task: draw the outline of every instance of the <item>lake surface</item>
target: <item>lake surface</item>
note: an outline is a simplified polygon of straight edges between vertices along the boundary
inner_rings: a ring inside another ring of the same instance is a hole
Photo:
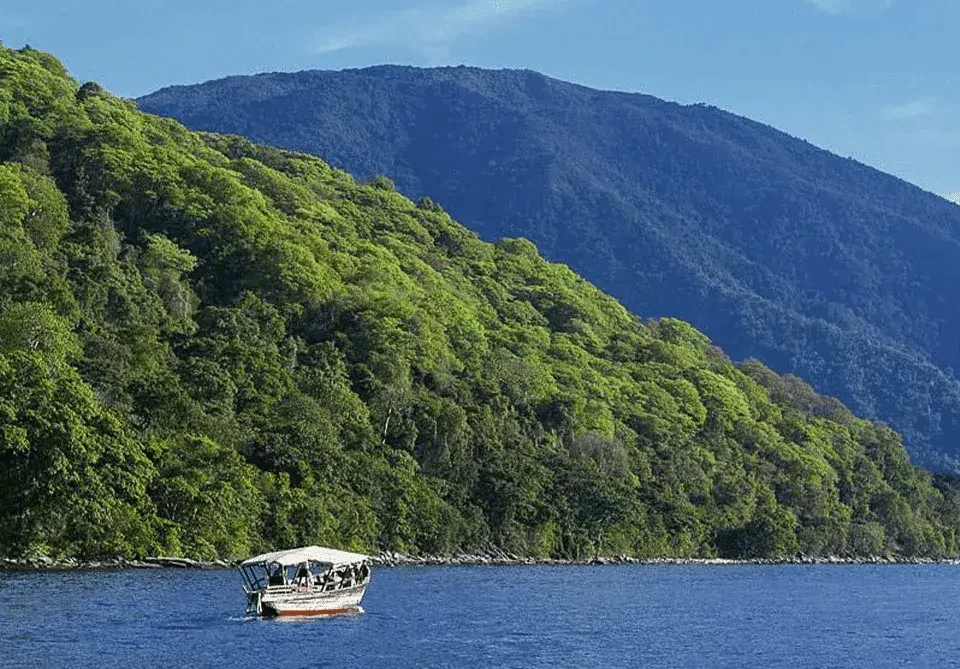
[[[883,667],[960,667],[960,568],[946,566],[612,566],[608,567],[483,567],[377,568],[364,601],[365,615],[327,619],[280,621],[246,619],[239,575],[228,571],[169,571],[0,573],[0,667],[128,669],[170,667],[210,668],[411,667],[489,668],[634,667],[660,668]]]

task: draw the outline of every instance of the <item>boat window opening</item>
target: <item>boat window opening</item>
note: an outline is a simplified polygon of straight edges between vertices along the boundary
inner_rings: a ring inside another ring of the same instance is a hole
[[[308,567],[308,563],[304,562],[297,567],[296,573],[294,579],[295,584],[300,588],[308,587],[310,583],[310,573]]]
[[[258,568],[248,567],[251,578],[255,579],[258,587],[266,587],[268,583],[267,582],[268,575],[266,567],[261,564]]]
[[[335,570],[331,566],[330,570],[325,574],[326,583],[325,587],[325,591],[332,591],[338,589],[340,584],[340,580]]]
[[[286,584],[287,580],[285,571],[283,566],[279,563],[275,563],[267,566],[268,576],[268,586],[281,586]]]
[[[309,562],[310,581],[313,586],[322,590],[328,583],[328,575],[330,568],[330,564],[321,563],[314,561]]]
[[[252,566],[243,567],[241,570],[249,582],[252,590],[259,590],[268,586],[268,573],[266,567],[263,565],[257,565],[256,567]]]

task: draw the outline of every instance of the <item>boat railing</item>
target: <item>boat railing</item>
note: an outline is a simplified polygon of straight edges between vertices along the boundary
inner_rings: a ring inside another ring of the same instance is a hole
[[[268,593],[275,593],[279,594],[296,592],[296,591],[304,589],[302,586],[298,586],[295,584],[284,584],[282,585],[269,585],[264,588],[264,591]]]

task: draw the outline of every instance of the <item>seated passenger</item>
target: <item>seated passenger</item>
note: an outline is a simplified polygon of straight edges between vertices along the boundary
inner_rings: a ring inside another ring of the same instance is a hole
[[[340,580],[336,573],[337,572],[329,571],[324,575],[324,590],[329,591],[336,589]]]
[[[278,565],[270,574],[268,578],[268,586],[284,585],[284,575],[283,568]]]

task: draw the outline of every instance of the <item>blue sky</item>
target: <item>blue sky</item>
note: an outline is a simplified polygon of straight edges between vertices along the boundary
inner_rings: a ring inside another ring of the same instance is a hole
[[[486,67],[523,67],[594,87],[644,92],[684,103],[706,102],[765,122],[845,156],[851,156],[938,193],[960,195],[960,59],[956,45],[960,27],[960,0],[595,0],[417,0],[401,5],[380,0],[231,0],[0,0],[0,37],[7,46],[31,45],[57,54],[80,80],[96,79],[117,94],[134,97],[170,84],[195,82],[237,73],[314,68],[335,69],[398,62],[424,66],[462,63]]]

